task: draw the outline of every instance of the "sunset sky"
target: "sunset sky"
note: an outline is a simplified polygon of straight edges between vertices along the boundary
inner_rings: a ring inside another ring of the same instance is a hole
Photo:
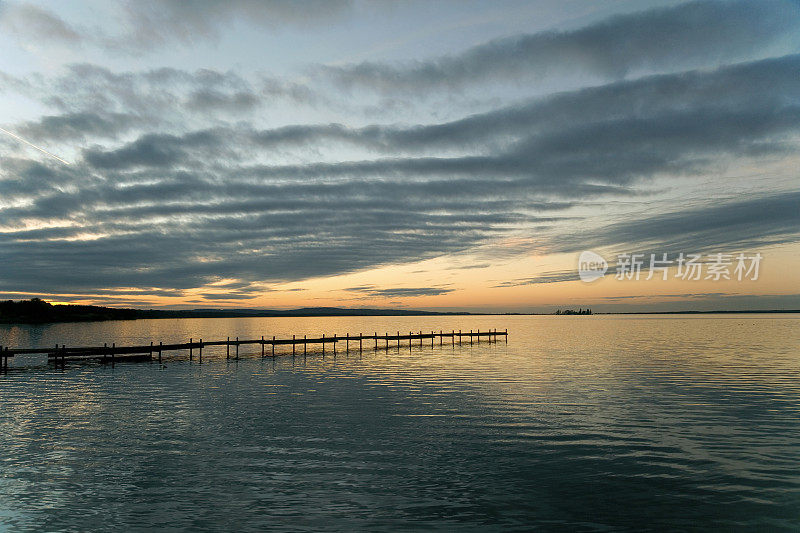
[[[0,297],[119,306],[199,308],[394,307],[447,310],[541,312],[589,306],[598,311],[705,309],[800,309],[800,2],[790,0],[726,1],[421,1],[257,0],[20,2],[1,0],[0,11]],[[676,263],[648,280],[650,256],[700,254],[701,279],[680,279]],[[608,275],[590,283],[579,279],[578,256],[589,249],[609,261]],[[621,254],[644,254],[640,279],[616,279]],[[739,254],[761,256],[758,279],[735,279]],[[729,280],[706,279],[715,254],[730,254]]]

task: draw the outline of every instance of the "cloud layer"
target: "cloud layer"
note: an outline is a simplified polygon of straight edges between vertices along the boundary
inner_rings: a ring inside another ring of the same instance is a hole
[[[610,18],[578,29],[522,35],[484,43],[455,54],[411,64],[377,63],[309,68],[315,75],[302,81],[269,75],[207,69],[189,71],[173,66],[121,71],[90,63],[74,64],[53,75],[1,76],[7,92],[32,95],[48,112],[4,127],[69,158],[71,165],[36,157],[5,137],[0,154],[0,244],[4,259],[0,291],[125,295],[177,296],[201,287],[204,300],[249,300],[279,284],[470,252],[520,235],[534,244],[512,253],[565,253],[604,247],[658,248],[662,251],[784,244],[798,241],[797,191],[780,180],[760,179],[747,201],[713,201],[726,195],[722,181],[703,205],[679,210],[664,205],[632,222],[605,223],[590,231],[572,221],[596,215],[598,202],[669,199],[671,187],[720,174],[720,168],[757,166],[766,160],[790,170],[800,134],[800,58],[795,41],[800,24],[797,3],[694,2]],[[506,95],[488,110],[461,113],[458,119],[437,120],[410,112],[408,121],[364,121],[369,115],[341,86],[383,93],[425,94],[531,77],[570,76],[577,73],[588,81],[551,94],[528,96]],[[235,19],[251,18],[260,24],[298,23],[296,5],[208,2],[189,11],[182,2],[130,4],[134,30],[150,40],[212,38]],[[29,18],[63,41],[86,37],[61,19],[22,4],[3,4],[0,20],[9,25]],[[394,298],[442,295],[456,290],[448,286],[378,287],[365,285],[348,289],[367,297]],[[325,109],[325,115],[352,111],[352,122],[314,120],[280,123],[262,118],[290,103],[293,109]],[[309,6],[319,21],[342,17],[351,7],[345,2]],[[569,272],[554,271],[499,286],[574,280]]]
[[[425,91],[436,88],[452,89],[475,83],[528,80],[535,81],[554,76],[586,76],[608,80],[621,79],[635,73],[691,68],[754,58],[780,50],[790,50],[797,42],[797,32],[800,27],[800,9],[795,2],[781,0],[758,2],[697,1],[649,11],[617,16],[577,30],[544,32],[510,37],[475,46],[459,54],[399,65],[370,62],[327,68],[326,72],[345,87],[357,86],[386,91]]]

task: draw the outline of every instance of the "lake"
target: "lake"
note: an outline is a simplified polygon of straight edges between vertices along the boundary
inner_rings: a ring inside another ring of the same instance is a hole
[[[68,361],[64,369],[48,365],[44,356],[17,356],[0,380],[0,531],[174,530],[285,531],[426,529],[430,530],[661,531],[665,530],[788,531],[800,530],[800,315],[736,315],[518,316],[175,319],[34,326],[0,326],[0,344],[18,347],[115,343],[119,345],[271,336],[509,328],[508,342],[383,348],[332,353],[260,358],[260,347],[242,347],[240,360],[225,360],[224,347],[204,350],[202,365],[175,351],[159,362],[104,364]]]

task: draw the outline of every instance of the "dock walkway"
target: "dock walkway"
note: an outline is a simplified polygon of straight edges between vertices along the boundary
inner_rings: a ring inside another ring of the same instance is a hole
[[[503,337],[507,343],[508,330],[500,331],[490,329],[465,332],[452,330],[451,332],[436,331],[403,334],[399,332],[392,334],[387,333],[380,335],[376,332],[370,335],[359,335],[331,336],[311,337],[294,335],[290,338],[278,339],[274,336],[242,340],[238,338],[215,341],[207,341],[190,339],[188,343],[156,344],[152,342],[148,345],[128,346],[118,346],[114,343],[87,347],[68,347],[62,344],[49,348],[13,348],[0,346],[0,371],[7,371],[9,358],[22,354],[45,354],[57,363],[63,363],[67,359],[99,359],[113,362],[118,358],[127,360],[134,359],[151,360],[155,358],[161,361],[163,352],[188,350],[189,360],[193,360],[196,349],[198,358],[202,358],[204,348],[212,346],[226,346],[226,358],[239,358],[239,345],[261,345],[261,357],[275,356],[275,346],[291,346],[291,355],[307,354],[309,347],[321,347],[321,353],[325,355],[326,345],[330,346],[333,354],[337,352],[337,343],[345,342],[345,351],[351,351],[351,343],[357,343],[359,352],[364,350],[364,341],[374,341],[373,349],[389,348],[391,342],[399,348],[404,341],[408,341],[408,347],[412,348],[418,339],[420,347],[429,339],[432,348],[438,338],[440,346],[444,344],[446,339],[454,346],[458,344],[480,342],[482,338],[495,343],[498,337]]]

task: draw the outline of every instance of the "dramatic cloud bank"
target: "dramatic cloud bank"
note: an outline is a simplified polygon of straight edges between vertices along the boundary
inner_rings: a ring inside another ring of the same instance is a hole
[[[734,2],[690,2],[671,7],[618,16],[573,31],[550,31],[501,39],[473,47],[460,54],[397,66],[371,62],[327,69],[328,73],[345,86],[363,86],[388,91],[423,91],[439,87],[456,88],[477,82],[532,79],[571,74],[587,75],[603,79],[620,79],[637,72],[668,70],[713,65],[721,61],[740,61],[796,46],[800,15],[796,4],[790,1],[766,1],[757,2],[746,1]]]
[[[303,75],[158,65],[157,56],[143,69],[121,69],[87,62],[72,63],[50,73],[1,73],[2,92],[39,110],[1,127],[70,161],[69,166],[34,151],[9,136],[0,137],[0,249],[4,252],[0,293],[95,294],[114,302],[132,296],[180,296],[200,288],[202,300],[249,300],[276,285],[467,253],[513,237],[531,244],[497,253],[567,253],[596,248],[719,250],[796,243],[800,229],[796,155],[800,136],[800,7],[792,1],[688,2],[635,13],[616,14],[574,29],[523,34],[472,45],[459,53],[407,62],[377,61],[339,65],[299,65]],[[348,2],[310,2],[300,11],[294,2],[175,2],[128,3],[119,16],[130,22],[126,47],[160,47],[171,41],[218,40],[243,20],[263,28],[290,27],[296,32],[349,18],[354,7]],[[121,37],[25,3],[0,3],[0,24],[14,34],[47,34],[50,40],[90,47]],[[571,78],[565,89],[543,94],[498,91],[471,111],[469,98],[453,104],[440,120],[415,99],[517,81],[553,79]],[[458,289],[444,284],[421,287],[342,286],[356,296],[391,298],[444,295]],[[376,120],[376,110],[352,95],[354,90],[399,96],[404,120]],[[495,284],[502,287],[576,280],[575,272],[556,271]],[[754,174],[744,199],[736,199],[729,186],[744,187],[731,168],[749,169]],[[631,204],[635,219],[616,221],[597,206]],[[766,164],[775,175],[765,176],[754,169]],[[642,201],[652,206],[643,216]]]

